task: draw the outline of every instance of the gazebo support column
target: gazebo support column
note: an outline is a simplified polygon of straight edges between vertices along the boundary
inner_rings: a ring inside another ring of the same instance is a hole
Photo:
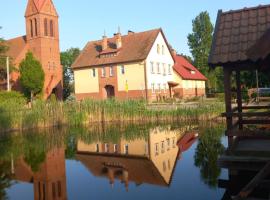
[[[237,70],[236,73],[236,77],[237,93],[237,99],[238,113],[241,114],[242,114],[242,97],[241,82],[241,75],[239,70]],[[243,129],[243,125],[242,120],[243,122],[243,118],[240,114],[238,119],[239,121],[239,129],[241,130]]]
[[[232,129],[233,128],[233,124],[232,117],[228,115],[228,114],[232,112],[232,106],[231,102],[232,98],[231,93],[231,80],[232,70],[229,68],[224,67],[223,69],[224,71],[224,86],[225,98],[225,102],[227,117],[226,116],[227,129],[228,131]],[[229,147],[231,143],[232,145],[233,139],[233,138],[234,137],[230,136],[228,138]]]

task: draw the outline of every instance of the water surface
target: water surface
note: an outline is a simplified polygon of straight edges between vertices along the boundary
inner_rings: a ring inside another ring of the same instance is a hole
[[[6,134],[1,136],[0,147],[0,199],[22,200],[61,200],[70,199],[74,200],[103,199],[143,199],[164,199],[221,200],[224,193],[223,189],[218,188],[218,178],[227,178],[227,173],[216,166],[217,158],[224,150],[226,145],[223,137],[224,129],[223,125],[198,124],[186,125],[177,125],[173,124],[157,125],[112,125],[94,126],[86,128],[79,127],[67,129],[36,131],[22,133]],[[185,146],[181,143],[182,137],[186,133],[191,135],[199,132],[199,139]]]

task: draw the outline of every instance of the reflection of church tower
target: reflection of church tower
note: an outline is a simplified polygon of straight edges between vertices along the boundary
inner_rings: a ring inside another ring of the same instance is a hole
[[[44,92],[45,98],[49,96],[53,91],[60,99],[62,94],[62,68],[60,62],[59,36],[58,21],[58,15],[53,3],[52,0],[28,0],[28,3],[25,15],[26,25],[26,38],[29,49],[41,63],[45,74],[45,79]]]
[[[66,194],[66,185],[65,162],[65,152],[63,148],[59,149],[56,149],[51,151],[47,154],[45,162],[41,165],[39,172],[34,174],[34,195],[36,200],[42,199],[47,200],[65,200],[67,199]]]
[[[66,181],[65,158],[65,151],[63,147],[59,149],[55,149],[48,152],[44,161],[40,166],[37,172],[33,172],[30,166],[25,162],[23,158],[18,159],[15,163],[15,170],[14,178],[17,180],[30,183],[33,183],[34,195],[35,200],[67,200]]]

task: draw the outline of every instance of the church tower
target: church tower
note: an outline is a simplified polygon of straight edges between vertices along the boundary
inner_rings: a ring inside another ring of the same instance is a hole
[[[25,14],[26,30],[26,39],[29,49],[34,55],[41,63],[45,74],[45,81],[43,91],[45,99],[49,98],[51,94],[55,94],[58,99],[62,99],[62,86],[63,82],[62,67],[60,61],[59,33],[58,16],[57,12],[52,0],[28,0],[28,3]]]

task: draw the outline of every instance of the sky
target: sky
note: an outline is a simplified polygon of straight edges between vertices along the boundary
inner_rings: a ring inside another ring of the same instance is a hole
[[[178,53],[182,53],[190,55],[190,51],[187,42],[187,35],[192,32],[192,21],[201,11],[208,11],[210,15],[212,23],[215,24],[217,13],[219,9],[226,11],[261,5],[269,4],[270,0],[178,0],[134,0],[132,1],[124,0],[53,0],[59,14],[60,44],[61,52],[72,47],[77,47],[81,49],[85,46],[88,41],[97,40],[101,39],[105,29],[107,37],[112,37],[119,27],[124,36],[129,29],[135,32],[139,32],[158,28],[162,28],[169,43],[176,49]],[[0,31],[0,37],[4,37],[4,39],[10,39],[18,36],[25,35],[25,25],[24,16],[27,3],[27,0],[0,0],[5,2],[1,4],[0,21],[0,25],[2,28]]]

